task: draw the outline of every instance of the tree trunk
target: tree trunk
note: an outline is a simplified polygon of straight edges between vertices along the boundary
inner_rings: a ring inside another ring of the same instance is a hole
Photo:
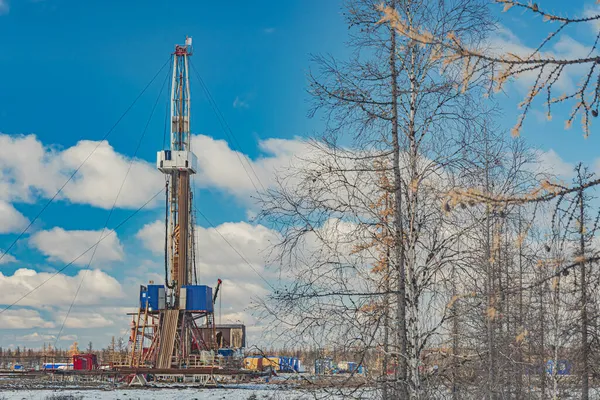
[[[589,355],[588,332],[587,293],[587,282],[585,256],[585,229],[584,206],[584,193],[581,189],[579,197],[579,209],[580,213],[579,220],[579,231],[580,247],[579,256],[582,260],[580,264],[581,270],[581,334],[582,380],[581,384],[582,390],[581,400],[589,400]],[[582,184],[581,179],[581,175],[579,175],[580,181],[580,185]]]
[[[494,325],[492,308],[495,308],[493,291],[494,287],[491,236],[491,217],[490,206],[486,204],[485,247],[485,253],[487,270],[486,273],[487,308],[486,317],[488,362],[488,373],[487,392],[486,396],[489,400],[493,400],[496,397],[493,395],[495,388],[495,375],[494,366],[495,362],[494,351]],[[486,130],[485,143],[485,190],[489,195],[490,185],[490,175],[488,140]]]
[[[396,63],[396,31],[390,27],[390,65],[392,100],[392,130],[393,166],[395,196],[394,222],[395,230],[394,239],[395,237],[397,278],[397,294],[396,298],[397,306],[397,319],[398,323],[397,336],[398,345],[397,366],[396,372],[397,376],[396,382],[397,384],[398,398],[407,398],[407,340],[406,317],[406,295],[405,258],[403,236],[402,203],[402,183],[400,167],[400,150],[398,122],[398,81]],[[396,6],[394,1],[391,6]]]

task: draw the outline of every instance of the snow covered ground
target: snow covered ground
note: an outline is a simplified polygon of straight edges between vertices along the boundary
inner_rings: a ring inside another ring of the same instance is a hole
[[[153,400],[166,399],[189,400],[294,400],[305,400],[315,398],[294,390],[283,390],[273,385],[256,385],[243,388],[187,389],[118,389],[109,391],[99,390],[78,390],[74,389],[60,390],[17,390],[0,392],[0,400],[104,400]]]

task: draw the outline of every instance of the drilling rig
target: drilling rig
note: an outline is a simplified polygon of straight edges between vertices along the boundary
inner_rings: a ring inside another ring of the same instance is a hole
[[[164,174],[166,183],[165,214],[165,285],[151,283],[140,287],[140,306],[138,312],[133,314],[128,355],[126,365],[131,367],[184,368],[210,364],[206,354],[216,350],[214,318],[214,301],[211,287],[197,284],[195,270],[195,243],[192,195],[190,180],[197,170],[197,159],[192,150],[190,120],[189,58],[192,54],[192,39],[187,37],[184,45],[176,45],[173,55],[172,76],[170,99],[170,147],[157,152],[157,168]]]

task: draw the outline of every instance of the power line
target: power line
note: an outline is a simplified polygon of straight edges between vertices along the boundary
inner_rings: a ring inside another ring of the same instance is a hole
[[[266,280],[262,274],[260,274],[241,252],[238,251],[225,236],[221,234],[214,224],[207,218],[205,214],[200,211],[195,205],[194,208],[207,222],[217,233],[237,254],[247,264],[271,289],[276,290],[274,286]]]
[[[57,191],[48,201],[26,227],[2,254],[0,257],[0,262],[5,256],[22,237],[41,215],[63,190],[100,146],[114,130],[122,120],[129,112],[154,81],[170,60],[170,56],[168,61],[167,60],[134,100],[113,125],[104,135],[94,148]]]
[[[130,161],[127,170],[119,188],[102,230],[101,229],[100,238],[103,236],[115,208],[124,186],[140,148],[158,104],[163,92],[166,83],[169,76],[169,74],[167,74],[146,123]],[[86,276],[91,266],[93,260],[97,251],[99,242],[94,248],[94,249],[75,293],[56,338],[54,346],[57,344],[63,331],[71,311],[75,303]]]
[[[141,206],[117,225],[112,231],[93,244],[82,253],[74,259],[57,271],[51,276],[47,279],[32,289],[17,300],[11,304],[1,310],[0,309],[0,314],[8,310],[14,306],[34,292],[49,281],[74,263],[86,254],[101,242],[116,232],[117,229],[124,225],[133,217],[137,214],[155,199],[158,195],[162,193],[164,189],[162,188]]]
[[[190,64],[195,73],[198,80],[202,87],[212,109],[216,116],[223,131],[229,139],[238,149],[234,148],[237,157],[252,185],[260,198],[260,192],[254,182],[242,160],[240,153],[242,153],[241,147],[234,134],[230,126],[227,122],[223,114],[216,103],[204,81],[200,75],[194,64],[190,62]],[[244,157],[253,174],[265,193],[266,189],[249,160],[245,157]]]

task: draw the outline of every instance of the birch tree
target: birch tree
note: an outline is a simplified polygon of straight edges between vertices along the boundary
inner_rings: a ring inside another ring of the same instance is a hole
[[[431,48],[397,35],[392,26],[380,23],[379,1],[362,0],[349,2],[347,16],[351,31],[349,45],[354,51],[350,59],[343,61],[321,56],[315,57],[316,72],[310,76],[310,90],[315,100],[314,116],[324,117],[327,127],[320,141],[311,143],[313,156],[297,160],[297,165],[279,176],[278,187],[264,198],[262,217],[272,225],[279,227],[283,240],[276,249],[286,264],[293,265],[293,284],[272,296],[271,313],[288,316],[286,322],[313,337],[334,342],[359,343],[362,350],[379,349],[397,361],[393,381],[384,380],[382,394],[391,398],[426,398],[436,389],[422,373],[423,349],[440,341],[441,328],[450,316],[445,306],[452,296],[449,283],[451,262],[457,257],[456,242],[466,228],[439,206],[439,196],[452,188],[452,168],[467,154],[463,150],[465,132],[478,131],[481,109],[470,93],[479,89],[476,81],[459,91],[460,76],[453,69],[440,73],[442,65]],[[398,0],[386,2],[416,26],[424,26],[441,35],[455,31],[467,42],[479,41],[487,26],[486,9],[480,1],[466,0],[440,2]],[[381,276],[373,276],[371,265],[381,257],[371,245],[358,252],[355,247],[378,241],[375,226],[386,223],[394,241],[389,256],[390,276],[389,293],[382,293]],[[393,215],[386,220],[370,206],[379,195],[387,191],[392,204]],[[377,185],[379,169],[389,174],[390,189]],[[369,307],[379,303],[385,294],[396,299],[385,307]],[[348,336],[362,339],[348,342]]]

